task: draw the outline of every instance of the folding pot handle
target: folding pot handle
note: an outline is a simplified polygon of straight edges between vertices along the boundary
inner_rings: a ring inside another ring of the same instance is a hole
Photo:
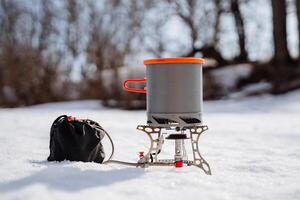
[[[127,86],[127,83],[146,83],[146,78],[142,79],[130,79],[123,82],[123,87],[126,91],[140,93],[147,93],[147,91],[144,87],[144,89],[131,88]]]

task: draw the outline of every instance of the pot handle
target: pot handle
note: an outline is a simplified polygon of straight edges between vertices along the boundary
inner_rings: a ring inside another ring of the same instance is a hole
[[[146,77],[143,79],[129,79],[123,82],[123,87],[126,91],[138,93],[147,93],[147,92],[146,88],[143,89],[131,88],[127,86],[127,83],[146,83]]]

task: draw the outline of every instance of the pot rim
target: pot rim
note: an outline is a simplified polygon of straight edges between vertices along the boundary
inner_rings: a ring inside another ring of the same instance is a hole
[[[157,64],[166,64],[175,63],[173,64],[180,63],[184,63],[201,64],[205,64],[205,60],[201,58],[189,57],[174,57],[172,58],[156,58],[148,59],[144,60],[144,64],[146,65]]]

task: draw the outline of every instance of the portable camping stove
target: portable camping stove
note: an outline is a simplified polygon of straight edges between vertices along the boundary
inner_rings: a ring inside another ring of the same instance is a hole
[[[186,164],[188,166],[195,166],[201,168],[206,174],[211,175],[210,165],[204,160],[199,151],[198,143],[201,134],[209,128],[205,125],[184,128],[177,133],[169,134],[166,138],[162,132],[164,128],[160,127],[154,127],[147,125],[138,125],[137,129],[146,133],[148,136],[151,142],[150,148],[147,154],[144,155],[144,152],[140,152],[140,158],[137,162],[143,167],[147,167],[153,165],[168,166],[183,167],[183,164]],[[174,159],[158,159],[158,154],[161,152],[165,139],[170,140],[175,140],[175,152]],[[193,156],[193,160],[188,160],[184,141],[184,140],[189,139],[191,143]]]
[[[200,154],[198,144],[200,135],[209,128],[202,124],[202,69],[203,59],[195,58],[161,58],[147,60],[143,61],[146,66],[147,78],[131,80],[126,80],[122,85],[127,91],[147,94],[147,125],[138,125],[137,129],[147,134],[151,143],[149,151],[145,154],[140,152],[140,157],[136,166],[144,167],[153,166],[168,166],[183,167],[184,165],[191,166],[195,166],[200,168],[207,174],[211,174],[210,166],[203,158]],[[165,140],[174,140],[175,146],[175,154],[173,159],[158,159],[158,156],[162,149]],[[185,140],[190,139],[193,156],[193,160],[188,160],[187,153],[185,147]],[[141,83],[139,82],[147,83],[147,88],[141,89],[131,88],[126,85],[129,83]],[[167,131],[174,131],[170,134],[164,133]]]

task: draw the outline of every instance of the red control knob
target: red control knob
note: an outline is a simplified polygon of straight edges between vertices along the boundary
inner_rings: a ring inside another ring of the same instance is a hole
[[[69,116],[67,118],[68,123],[69,122],[71,122],[75,121],[75,117]]]
[[[144,156],[144,151],[140,151],[142,152],[139,152],[139,156],[142,157]]]
[[[181,160],[179,161],[175,161],[175,166],[176,168],[180,168],[183,167],[183,161]]]

